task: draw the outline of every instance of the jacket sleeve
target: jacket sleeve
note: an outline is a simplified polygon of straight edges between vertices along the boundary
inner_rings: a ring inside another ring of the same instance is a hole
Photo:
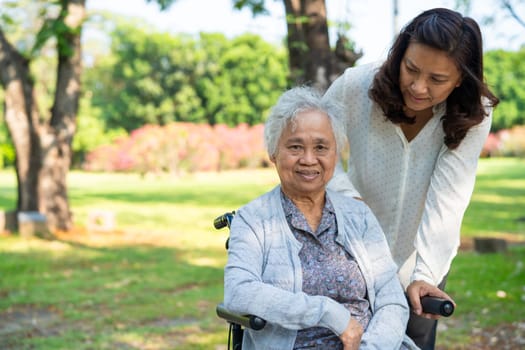
[[[438,157],[425,202],[425,207],[415,241],[417,255],[415,268],[409,282],[417,280],[425,281],[434,285],[438,285],[449,270],[460,244],[460,230],[464,214],[469,203],[474,189],[478,160],[483,146],[490,130],[492,109],[490,109],[489,114],[482,123],[470,129],[465,137],[456,149],[450,151],[445,145]]]
[[[392,258],[383,232],[376,218],[369,209],[365,207],[366,227],[363,237],[364,249],[369,258],[367,266],[362,268],[370,273],[373,289],[369,294],[373,315],[363,336],[361,342],[360,350],[377,349],[399,349],[403,340],[407,344],[411,344],[410,340],[406,338],[405,331],[409,316],[409,307],[401,285],[397,276],[397,267]]]
[[[225,278],[224,303],[226,308],[236,313],[256,315],[264,319],[268,322],[277,324],[282,327],[295,330],[318,326],[331,329],[335,334],[340,335],[346,328],[350,319],[350,313],[345,307],[330,298],[321,296],[310,296],[300,291],[293,292],[293,283],[286,280],[292,280],[293,270],[292,264],[288,257],[284,257],[282,261],[263,261],[268,253],[265,249],[263,226],[260,219],[239,209],[231,224],[228,254],[228,261],[225,268]],[[263,281],[263,268],[284,269],[281,274],[276,273],[271,281]],[[273,246],[268,249],[276,249],[282,255],[289,255],[290,251],[285,242],[280,246]]]

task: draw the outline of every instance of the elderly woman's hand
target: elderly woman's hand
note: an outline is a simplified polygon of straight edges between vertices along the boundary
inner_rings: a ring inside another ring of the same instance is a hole
[[[412,312],[422,317],[430,319],[438,319],[442,316],[433,314],[423,313],[420,298],[424,296],[430,296],[442,298],[446,299],[452,302],[456,307],[455,303],[449,295],[435,286],[423,281],[413,281],[407,288],[407,295],[409,299],[410,303],[412,307]]]
[[[347,327],[344,332],[339,336],[343,344],[345,350],[358,350],[363,332],[363,328],[359,322],[355,318],[351,318],[349,323]]]

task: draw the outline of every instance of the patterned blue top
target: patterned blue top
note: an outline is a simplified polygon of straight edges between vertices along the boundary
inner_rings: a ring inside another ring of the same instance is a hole
[[[291,200],[281,192],[281,200],[288,223],[295,237],[302,245],[299,255],[302,264],[303,278],[302,290],[309,295],[318,295],[327,296],[343,304],[360,323],[365,330],[371,317],[371,312],[369,302],[366,297],[366,284],[360,269],[355,260],[344,248],[335,241],[337,234],[336,216],[331,202],[326,198],[320,223],[316,231],[312,231],[304,216]],[[321,349],[325,350],[344,349],[338,336],[329,329],[320,327],[313,327],[298,331],[294,349]]]

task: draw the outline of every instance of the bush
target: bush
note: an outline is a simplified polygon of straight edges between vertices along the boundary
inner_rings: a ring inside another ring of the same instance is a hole
[[[482,157],[500,156],[509,157],[525,157],[525,125],[519,125],[508,129],[501,130],[495,133],[490,133],[486,141],[481,154]]]
[[[518,126],[514,126],[509,130],[503,130],[499,132],[502,145],[501,149],[502,151],[502,155],[504,156],[525,157],[525,125]]]
[[[128,137],[119,138],[113,145],[106,145],[95,149],[87,155],[83,168],[88,171],[130,171],[144,173],[156,173],[165,172],[174,173],[202,171],[216,171],[241,168],[254,168],[269,165],[269,160],[264,149],[263,138],[263,125],[248,126],[244,123],[232,128],[222,124],[211,126],[207,124],[179,123],[171,123],[165,126],[147,125],[130,133]]]

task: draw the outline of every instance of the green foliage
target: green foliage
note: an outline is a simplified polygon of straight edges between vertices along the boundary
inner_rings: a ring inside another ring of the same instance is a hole
[[[102,62],[101,69],[97,73],[98,68],[93,68],[96,78],[93,85],[93,105],[102,109],[104,117],[109,128],[122,127],[129,131],[147,123],[160,124],[176,120],[177,106],[174,101],[178,90],[190,84],[193,40],[186,36],[175,38],[167,34],[151,33],[131,25],[120,25],[113,34],[112,50],[115,56],[114,60]],[[86,87],[90,89],[90,73],[87,71]],[[184,110],[188,110],[187,106],[195,105],[194,101],[188,100]],[[191,93],[186,96],[191,98]],[[186,120],[184,115],[181,120]]]
[[[280,51],[264,41],[257,35],[245,34],[234,39],[228,43],[219,59],[219,71],[215,77],[209,76],[208,80],[202,81],[203,86],[202,93],[211,108],[207,108],[208,121],[212,124],[219,123],[234,125],[245,123],[252,125],[263,122],[268,110],[275,102],[286,87],[286,67],[284,51]],[[202,39],[205,44],[211,40],[203,34]]]
[[[10,138],[7,128],[6,123],[0,120],[0,169],[5,167],[14,165],[15,159],[15,151]]]
[[[65,19],[67,15],[67,10],[61,9],[62,5],[60,0],[54,0],[12,1],[6,0],[2,5],[5,11],[0,16],[0,23],[5,24],[10,33],[10,37],[22,54],[31,59],[39,57],[46,46],[51,42],[57,43],[57,47],[59,55],[68,56],[73,54],[73,50],[69,45],[66,39],[70,34],[77,33],[82,29],[80,27],[72,28],[65,24]]]
[[[243,9],[244,7],[248,7],[254,15],[264,14],[268,14],[268,11],[265,6],[265,0],[234,0],[233,2],[234,8],[238,9],[239,10]]]
[[[169,8],[176,0],[145,0],[149,3],[154,2],[158,4],[161,10],[165,10]]]
[[[515,125],[525,125],[525,90],[524,86],[525,76],[525,48],[515,52],[499,50],[489,51],[484,55],[485,73],[486,79],[491,89],[500,100],[500,103],[494,111],[492,130],[497,131],[502,129],[509,128]]]
[[[35,50],[34,47],[39,45],[41,49],[51,36],[53,36],[53,32],[45,31],[51,35],[44,41],[37,45],[37,38],[39,32],[44,25],[44,22],[52,18],[56,18],[59,11],[59,5],[57,1],[43,0],[3,0],[0,9],[0,25],[3,31],[8,37],[10,41],[22,55],[29,59],[38,57],[42,50]],[[32,56],[33,51],[37,56]]]
[[[122,127],[129,132],[146,124],[162,125],[175,121],[215,123],[224,123],[232,126],[244,122],[251,124],[260,123],[269,109],[286,86],[286,53],[265,42],[258,36],[247,34],[230,40],[221,34],[202,34],[198,37],[154,32],[133,24],[118,24],[112,35],[112,55],[99,58],[95,65],[85,72],[85,88],[93,93],[92,106],[99,108],[108,128]]]
[[[72,30],[64,22],[64,16],[62,13],[59,19],[53,19],[49,18],[45,20],[40,30],[36,36],[35,44],[32,49],[31,56],[36,56],[48,41],[52,38],[59,38],[59,43],[58,47],[61,55],[68,56],[72,54],[73,52],[72,48],[67,45],[63,40],[63,36],[70,32]]]

